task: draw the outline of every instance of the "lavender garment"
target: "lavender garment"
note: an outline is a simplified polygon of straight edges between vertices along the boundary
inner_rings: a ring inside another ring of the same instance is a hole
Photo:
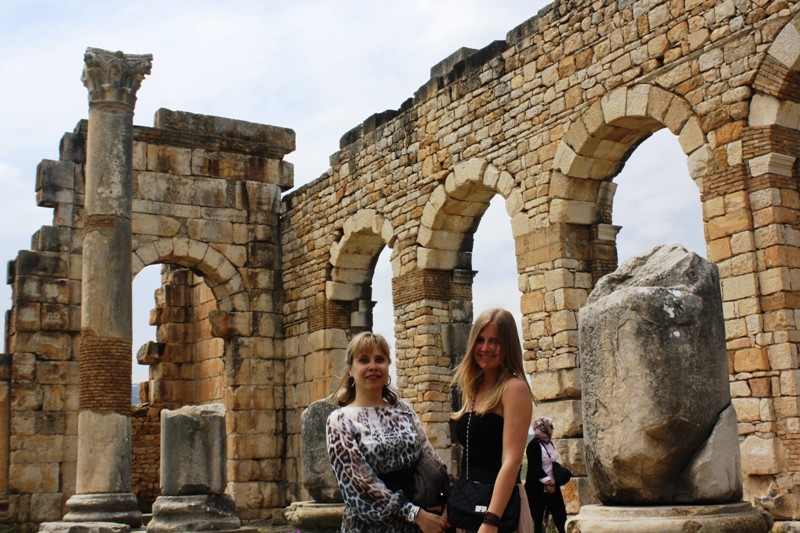
[[[542,468],[547,476],[539,479],[540,482],[545,484],[553,480],[553,475],[552,464],[557,461],[557,452],[552,442],[540,444],[542,463]]]

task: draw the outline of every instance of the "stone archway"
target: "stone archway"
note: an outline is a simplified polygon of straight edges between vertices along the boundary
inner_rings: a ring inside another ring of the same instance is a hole
[[[557,150],[554,159],[554,167],[565,175],[574,178],[606,179],[617,174],[629,153],[645,137],[665,126],[679,138],[679,142],[690,161],[690,174],[699,188],[706,169],[704,163],[708,155],[705,149],[706,141],[699,120],[695,115],[690,104],[682,97],[654,85],[640,84],[629,87],[620,87],[608,93],[582,113],[579,118],[571,124]]]
[[[511,218],[514,237],[527,232],[527,216],[523,212],[522,194],[515,184],[514,178],[507,172],[498,170],[495,166],[479,159],[471,159],[455,165],[442,184],[434,190],[424,208],[417,240],[417,265],[419,269],[449,270],[454,268],[471,269],[471,260],[464,253],[464,239],[474,231],[494,194],[500,194],[505,200],[506,211]]]
[[[153,264],[162,263],[174,264],[199,271],[214,294],[220,310],[227,312],[249,312],[248,293],[244,291],[242,279],[236,267],[224,254],[217,250],[210,244],[186,237],[174,237],[172,238],[161,238],[144,243],[133,250],[132,273],[134,277],[144,268]]]
[[[453,396],[450,382],[452,369],[464,355],[469,331],[473,317],[472,288],[474,273],[472,269],[472,237],[494,196],[499,194],[504,200],[515,237],[526,231],[528,220],[523,211],[522,195],[512,175],[479,158],[473,158],[456,164],[432,192],[423,208],[415,244],[416,269],[396,278],[394,286],[396,312],[408,326],[402,333],[402,340],[408,347],[415,374],[411,382],[417,385],[413,394],[429,438],[445,460],[451,459],[457,464],[448,420],[459,398]]]
[[[689,174],[701,193],[711,154],[699,120],[687,99],[654,85],[640,84],[613,90],[592,105],[570,125],[556,151],[553,163],[553,182],[550,193],[551,198],[550,223],[582,225],[590,228],[589,258],[593,281],[617,267],[616,238],[619,228],[612,223],[612,208],[616,184],[611,181],[619,172],[629,156],[641,142],[655,132],[665,127],[677,137],[682,150],[686,154]]]
[[[526,248],[535,252],[525,255],[524,271],[532,274],[524,300],[526,328],[530,331],[533,349],[532,385],[539,402],[533,416],[549,415],[558,420],[562,452],[568,464],[582,464],[582,416],[579,342],[577,330],[578,314],[596,281],[617,267],[616,237],[619,227],[612,224],[612,207],[616,185],[611,180],[619,173],[628,157],[642,141],[656,131],[665,127],[678,137],[682,150],[688,157],[690,174],[695,184],[701,187],[706,173],[708,153],[700,122],[685,99],[655,85],[640,84],[614,89],[592,104],[572,120],[554,152],[548,192],[549,209],[546,222],[537,221],[536,227],[523,237]],[[565,494],[571,512],[577,512],[578,504],[593,500],[593,490],[586,477],[578,477]]]
[[[132,254],[133,278],[148,266],[159,264],[173,267],[162,271],[160,288],[156,292],[155,324],[160,331],[157,335],[158,341],[146,343],[138,354],[140,362],[150,366],[150,379],[140,386],[141,403],[132,413],[132,475],[135,482],[134,491],[142,506],[152,502],[159,496],[160,442],[160,414],[163,409],[176,409],[184,406],[217,402],[225,404],[232,421],[243,415],[226,398],[232,389],[234,361],[224,355],[232,352],[225,345],[251,333],[252,314],[249,308],[249,295],[244,291],[240,273],[226,256],[207,243],[184,237],[171,237],[147,241],[135,248]]]
[[[634,85],[613,90],[591,106],[571,124],[558,147],[553,162],[554,173],[551,194],[551,222],[573,224],[596,225],[600,241],[613,240],[617,232],[611,227],[611,206],[616,185],[609,182],[621,169],[628,156],[643,140],[656,131],[665,127],[677,136],[681,147],[688,159],[689,174],[701,191],[709,153],[699,119],[695,116],[689,103],[682,97],[654,85]]]
[[[220,338],[224,344],[238,337],[250,335],[253,321],[248,294],[244,289],[242,278],[235,265],[223,254],[207,243],[184,237],[155,239],[142,244],[133,250],[133,276],[146,267],[158,263],[179,266],[186,270],[180,278],[175,277],[176,272],[168,273],[164,279],[172,279],[171,286],[185,293],[179,300],[186,313],[202,312],[203,316],[183,316],[175,323],[173,318],[161,317],[159,324],[173,328],[181,324],[199,324],[209,321],[208,333],[189,333],[190,337],[200,335],[209,339]],[[223,400],[223,393],[234,376],[234,363],[225,360],[224,353],[230,353],[230,349],[223,347],[211,350],[220,352],[216,356],[211,353],[181,353],[189,346],[194,346],[204,352],[208,352],[208,348],[198,344],[202,339],[180,338],[179,344],[185,347],[176,355],[179,365],[171,372],[176,375],[171,378],[163,373],[151,378],[150,387],[159,390],[159,383],[164,380],[162,391],[165,395],[159,400],[157,390],[151,390],[149,397],[157,403],[175,409],[174,403],[181,405]],[[192,373],[202,377],[205,384],[181,386],[186,383],[185,372],[178,370],[183,363],[202,365],[206,370]],[[174,331],[164,335],[169,341],[165,344],[178,342],[178,336]],[[213,309],[207,310],[203,302],[214,300]],[[166,348],[162,346],[155,351],[162,354]],[[214,296],[206,296],[204,286]],[[195,273],[201,278],[202,282],[195,279]],[[151,358],[151,362],[155,363],[159,360]]]
[[[331,300],[348,301],[362,300],[370,297],[369,287],[377,258],[384,246],[394,247],[396,240],[394,229],[389,221],[372,209],[366,209],[359,211],[343,223],[343,236],[331,246],[330,256],[331,272],[331,280],[326,283],[326,297]],[[397,256],[395,252],[390,259],[393,263],[393,271],[397,271]]]

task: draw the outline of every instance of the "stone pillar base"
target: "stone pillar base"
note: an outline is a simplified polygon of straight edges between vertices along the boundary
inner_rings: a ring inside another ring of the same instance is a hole
[[[344,503],[319,503],[305,501],[307,502],[295,502],[285,509],[284,515],[290,524],[305,533],[335,533],[339,531],[341,526],[342,518],[345,507]]]
[[[624,507],[620,506],[588,505],[581,507],[579,514],[569,519],[567,523],[567,533],[651,533],[657,531],[661,533],[682,533],[701,530],[705,533],[768,533],[772,525],[772,519],[765,511],[755,508],[749,503],[741,502],[732,504],[706,505]]]
[[[96,522],[106,522],[122,524],[126,524],[132,528],[136,528],[142,526],[142,515],[138,508],[136,496],[131,493],[109,493],[107,494],[76,494],[69,498],[67,502],[68,511],[63,520],[65,522],[81,523]]]
[[[106,522],[65,522],[45,522],[40,525],[39,533],[128,533],[132,530],[127,524],[123,524]]]
[[[169,533],[186,532],[225,531],[240,530],[241,524],[239,518],[235,516],[235,504],[230,496],[222,493],[212,495],[174,496],[161,496],[157,498],[153,506],[153,515],[146,529],[147,533]]]

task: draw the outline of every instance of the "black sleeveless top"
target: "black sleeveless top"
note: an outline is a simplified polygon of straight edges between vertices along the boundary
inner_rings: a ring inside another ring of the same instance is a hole
[[[484,415],[477,415],[473,412],[468,412],[456,421],[455,428],[456,438],[463,448],[461,463],[461,476],[466,478],[467,472],[466,464],[467,456],[467,427],[469,423],[469,479],[487,483],[494,483],[502,463],[503,438],[504,418],[496,413],[488,413]],[[471,423],[468,421],[472,417]],[[519,483],[519,473],[517,481]]]

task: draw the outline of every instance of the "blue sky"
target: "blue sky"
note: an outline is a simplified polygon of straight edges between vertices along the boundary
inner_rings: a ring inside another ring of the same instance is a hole
[[[295,187],[311,181],[328,169],[328,157],[337,150],[340,136],[374,113],[397,108],[429,79],[429,68],[461,47],[482,48],[537,13],[548,2],[513,0],[283,0],[191,0],[104,2],[93,0],[72,1],[0,0],[0,71],[3,75],[0,103],[0,188],[3,192],[0,213],[0,260],[4,264],[29,246],[33,232],[52,221],[52,210],[35,206],[35,169],[41,159],[58,159],[59,138],[88,114],[87,93],[80,80],[86,47],[154,54],[153,68],[138,93],[134,124],[150,126],[156,109],[163,107],[264,123],[295,129],[298,149],[286,158],[295,165]],[[615,200],[614,223],[624,225],[618,239],[621,260],[659,243],[676,242],[704,255],[699,195],[688,175],[685,158],[672,134],[663,129],[640,146],[615,181],[620,184]],[[503,205],[493,202],[476,235],[473,266],[478,272],[474,288],[476,312],[495,304],[518,313],[519,300],[510,227]],[[150,266],[134,282],[134,347],[153,337],[146,324],[158,270]],[[388,252],[383,253],[378,264],[374,286],[376,330],[392,336]],[[0,312],[10,307],[10,288],[4,284],[0,287]],[[135,379],[146,379],[143,368],[135,368]]]

